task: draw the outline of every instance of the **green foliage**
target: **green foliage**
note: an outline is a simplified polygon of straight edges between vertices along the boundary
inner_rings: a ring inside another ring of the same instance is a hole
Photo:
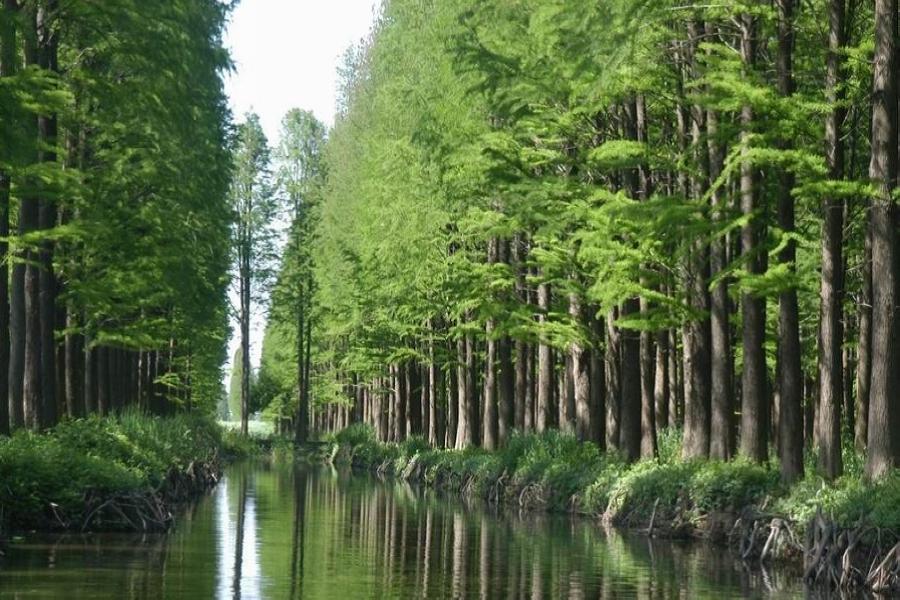
[[[680,500],[684,500],[690,492],[690,481],[697,468],[696,464],[679,462],[662,464],[652,461],[641,461],[626,471],[618,478],[609,494],[609,509],[616,520],[623,522],[640,523],[648,521],[657,502],[662,515],[673,516]]]
[[[430,446],[423,436],[419,435],[413,435],[408,437],[403,441],[399,445],[401,456],[407,458],[411,458],[423,452],[430,450]]]
[[[68,2],[47,11],[48,27],[58,47],[36,62],[35,56],[51,49],[26,51],[34,41],[34,11],[47,2],[6,3],[0,14],[0,49],[4,72],[0,82],[0,170],[12,194],[2,200],[16,234],[5,240],[16,254],[2,257],[10,265],[22,263],[22,251],[41,245],[49,252],[58,289],[57,307],[65,308],[68,316],[51,324],[58,339],[62,334],[84,337],[86,345],[163,352],[172,357],[162,368],[171,403],[212,411],[220,399],[227,332],[227,276],[232,215],[226,202],[231,173],[230,118],[221,78],[231,63],[221,39],[232,3],[215,0],[175,0],[161,4],[123,0]],[[38,230],[25,231],[22,210],[30,199],[48,207],[53,218],[43,219]],[[52,118],[59,130],[53,138],[37,133],[37,116]]]
[[[239,430],[233,429],[225,429],[222,440],[222,452],[223,456],[234,460],[258,456],[261,452],[259,443],[259,439],[252,435],[245,436],[240,434]]]
[[[663,463],[671,463],[681,459],[682,454],[683,434],[683,429],[678,427],[668,427],[658,431],[657,438],[659,461]]]
[[[162,418],[127,412],[121,416],[105,418],[93,417],[87,419],[63,422],[44,435],[19,430],[10,438],[0,440],[0,504],[3,508],[3,518],[15,528],[54,528],[63,523],[78,524],[87,519],[90,501],[128,495],[162,491],[172,473],[184,474],[193,466],[216,467],[223,440],[219,427],[209,418],[187,415]]]
[[[514,434],[505,448],[493,453],[475,447],[460,451],[431,449],[416,435],[403,444],[378,443],[370,426],[356,424],[335,434],[333,440],[358,468],[387,468],[389,473],[402,474],[414,456],[420,468],[417,472],[425,484],[493,499],[506,500],[552,510],[572,510],[592,514],[605,514],[615,522],[635,526],[646,525],[655,509],[659,523],[678,522],[687,526],[694,518],[718,511],[738,515],[745,507],[760,506],[768,497],[770,508],[798,523],[801,530],[819,509],[841,526],[864,524],[900,531],[900,471],[876,484],[866,484],[857,476],[846,476],[831,485],[811,475],[786,490],[780,482],[777,466],[756,465],[741,458],[731,462],[680,460],[680,430],[664,434],[660,460],[647,460],[629,465],[616,454],[604,454],[592,443],[580,443],[572,436],[552,430],[542,434]]]
[[[802,523],[806,523],[814,517],[819,510],[839,525],[847,527],[861,525],[878,527],[895,531],[900,530],[900,472],[896,471],[876,483],[868,483],[858,477],[847,475],[830,484],[815,476],[809,476],[792,487],[788,494],[778,501],[778,509],[786,512]]]
[[[744,507],[760,503],[764,497],[776,491],[779,480],[778,472],[771,468],[752,463],[743,459],[739,459],[732,462],[711,461],[703,463],[693,475],[687,487],[690,491],[690,497],[693,507],[703,513],[717,510],[738,511]]]
[[[370,426],[366,424],[354,424],[338,432],[334,436],[334,442],[340,445],[352,447],[356,447],[366,444],[372,444],[376,441],[374,429]]]
[[[322,151],[324,179],[318,193],[312,252],[316,322],[315,360],[321,401],[346,401],[344,389],[384,375],[390,363],[427,354],[427,348],[468,335],[482,344],[488,336],[564,348],[576,340],[602,350],[604,342],[585,319],[569,316],[568,296],[579,297],[587,312],[603,315],[640,296],[642,309],[617,318],[618,328],[659,332],[709,317],[709,307],[694,284],[701,272],[714,271],[700,288],[726,284],[732,300],[729,317],[739,323],[739,293],[747,292],[773,299],[789,289],[797,291],[804,376],[815,375],[823,199],[865,197],[867,159],[871,37],[869,9],[860,6],[849,24],[844,107],[849,111],[841,133],[847,158],[842,181],[833,181],[824,165],[823,115],[832,109],[823,85],[827,51],[822,36],[829,5],[816,0],[797,13],[793,22],[795,87],[789,98],[778,92],[774,64],[777,11],[740,2],[687,6],[669,1],[577,3],[557,0],[388,1],[370,37],[346,54],[340,113]],[[797,225],[792,232],[779,229],[772,201],[750,214],[740,212],[739,178],[744,165],[757,169],[758,198],[775,198],[784,175],[790,175]],[[859,303],[864,232],[862,212],[849,210],[847,244],[848,306]],[[740,230],[752,224],[765,232],[753,253],[767,257],[766,273],[755,273],[735,244]],[[759,48],[758,66],[744,65],[740,57],[740,18],[752,11]],[[774,379],[778,311],[767,311],[766,345],[770,380]],[[661,462],[671,464],[681,455],[677,434],[663,433]],[[517,253],[490,264],[487,249],[496,241],[511,243]],[[728,246],[729,265],[705,257],[712,243]],[[548,310],[535,307],[534,288],[550,284]],[[444,369],[454,366],[452,347],[433,359]],[[796,264],[783,263],[778,256],[795,243]],[[740,369],[742,348],[735,341],[733,371]],[[752,111],[752,124],[741,123],[744,107]]]

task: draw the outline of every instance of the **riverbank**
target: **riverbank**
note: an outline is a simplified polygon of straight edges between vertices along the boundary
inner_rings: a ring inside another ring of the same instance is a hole
[[[858,459],[847,455],[848,474],[831,485],[812,475],[789,487],[780,484],[777,465],[762,466],[739,460],[730,462],[680,460],[680,435],[676,431],[661,435],[659,460],[628,464],[615,454],[601,453],[596,446],[553,431],[540,435],[514,436],[502,451],[488,452],[475,448],[462,451],[433,449],[416,436],[400,444],[379,443],[367,427],[355,426],[335,435],[335,461],[417,482],[452,493],[529,510],[567,511],[591,516],[620,527],[639,530],[654,536],[707,538],[735,549],[744,560],[792,561],[803,566],[803,576],[809,583],[884,591],[900,591],[900,472],[876,484],[863,483]]]
[[[248,446],[223,431],[215,421],[206,417],[187,415],[153,417],[135,412],[127,412],[121,415],[66,421],[41,434],[18,430],[11,438],[0,439],[0,537],[24,531],[156,531],[168,529],[174,520],[174,507],[204,492],[218,481],[223,462],[230,455],[244,455]]]

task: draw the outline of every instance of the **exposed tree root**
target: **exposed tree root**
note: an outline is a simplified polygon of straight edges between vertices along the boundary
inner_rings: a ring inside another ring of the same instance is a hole
[[[184,502],[209,489],[219,481],[220,466],[217,459],[207,463],[192,462],[183,470],[172,468],[166,477],[157,488],[131,492],[112,496],[95,490],[87,490],[84,494],[84,511],[79,515],[68,516],[61,513],[56,505],[51,505],[49,509],[55,528],[64,530],[77,529],[83,532],[95,530],[148,531],[166,531],[173,525],[175,520],[171,507],[175,504]]]
[[[804,583],[833,595],[836,590],[855,595],[865,590],[888,595],[900,594],[900,537],[888,531],[861,525],[844,529],[820,512],[805,526],[806,539],[800,540],[795,532],[801,529],[800,524],[785,516],[767,511],[768,498],[758,506],[747,507],[737,516],[727,511],[699,514],[686,497],[679,497],[675,506],[666,506],[656,499],[649,516],[636,507],[624,512],[613,508],[613,498],[601,516],[603,525],[626,527],[657,537],[707,537],[721,543],[727,541],[743,561],[759,563],[767,577],[766,566],[774,561],[802,561]],[[479,497],[493,505],[514,504],[521,510],[546,510],[552,505],[559,506],[560,498],[554,498],[554,491],[542,482],[517,480],[504,470],[496,479],[478,485],[478,477],[472,473],[457,473],[447,469],[437,470],[427,482],[425,467],[414,456],[399,475],[406,481],[416,481],[457,494],[465,499]],[[373,469],[380,475],[390,474],[395,462],[390,460],[378,465],[353,464],[354,466]],[[580,512],[581,498],[574,494],[565,504],[572,513]]]

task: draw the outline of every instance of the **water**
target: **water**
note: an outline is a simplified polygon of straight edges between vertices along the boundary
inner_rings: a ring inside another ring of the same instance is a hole
[[[795,576],[746,567],[720,548],[655,540],[607,531],[587,519],[492,511],[477,503],[471,505],[408,485],[322,468],[308,469],[247,463],[230,468],[217,488],[181,514],[176,529],[168,535],[72,535],[59,538],[31,537],[12,545],[0,562],[0,598],[128,599],[133,598],[307,599],[407,598],[716,598],[803,598]]]

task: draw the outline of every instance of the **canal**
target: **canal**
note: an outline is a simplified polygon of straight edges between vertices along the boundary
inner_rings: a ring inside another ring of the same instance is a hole
[[[589,519],[492,510],[481,503],[466,503],[398,482],[326,468],[248,463],[231,466],[216,489],[180,513],[176,529],[165,535],[26,536],[12,544],[0,561],[0,598],[130,599],[157,598],[281,599],[434,598],[647,598],[789,598],[806,597],[795,575],[748,566],[717,546],[656,540],[605,529]]]

